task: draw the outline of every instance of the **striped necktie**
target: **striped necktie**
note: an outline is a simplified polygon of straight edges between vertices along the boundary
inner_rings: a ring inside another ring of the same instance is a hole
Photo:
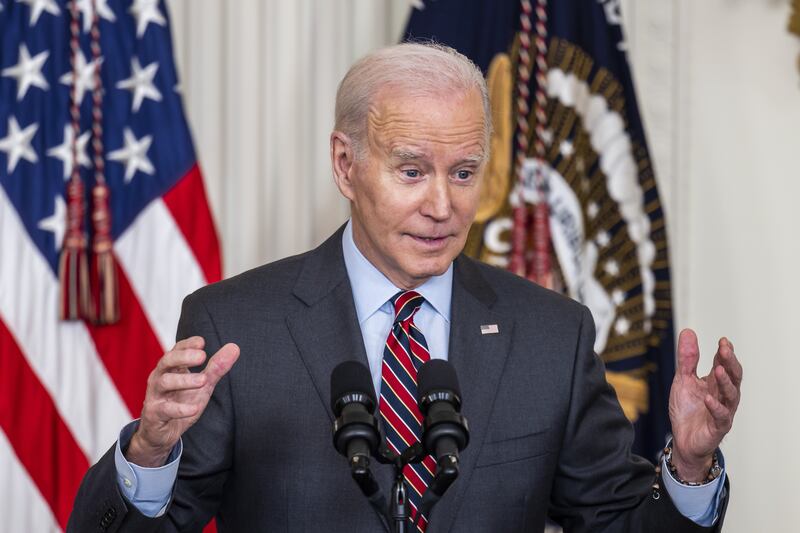
[[[415,291],[400,291],[389,300],[394,306],[395,318],[385,346],[381,374],[382,378],[379,410],[390,449],[399,454],[412,445],[421,440],[423,418],[417,406],[417,372],[430,357],[424,336],[414,323],[414,316],[424,302],[424,298]],[[426,456],[423,462],[406,466],[403,473],[408,486],[408,500],[411,505],[412,520],[415,517],[424,493],[434,476],[436,464],[432,456]],[[426,530],[427,519],[423,516],[419,524],[421,532]]]

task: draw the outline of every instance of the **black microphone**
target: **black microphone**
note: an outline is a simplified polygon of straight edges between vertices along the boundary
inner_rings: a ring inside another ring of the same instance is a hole
[[[331,374],[331,406],[335,416],[333,442],[337,451],[346,457],[352,465],[359,457],[366,459],[368,464],[368,458],[376,452],[380,438],[378,423],[374,415],[375,409],[377,403],[369,370],[362,364],[356,361],[347,361],[338,365]]]
[[[417,399],[421,413],[425,416],[424,425],[423,444],[427,452],[433,455],[439,464],[444,457],[451,457],[457,461],[459,452],[467,446],[469,441],[469,431],[467,421],[460,413],[461,404],[460,389],[456,372],[452,365],[446,361],[433,358],[422,366],[417,375]]]

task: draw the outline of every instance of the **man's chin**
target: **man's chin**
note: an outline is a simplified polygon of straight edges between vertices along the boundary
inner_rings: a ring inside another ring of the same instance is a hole
[[[445,273],[453,261],[448,256],[442,258],[438,258],[434,261],[431,261],[430,258],[422,258],[420,259],[410,266],[411,267],[409,271],[414,278],[420,280],[426,280],[432,277],[439,276]]]

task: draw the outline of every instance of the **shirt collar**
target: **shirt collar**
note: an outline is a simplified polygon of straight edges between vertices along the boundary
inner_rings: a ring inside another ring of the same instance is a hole
[[[390,298],[400,290],[382,273],[364,257],[354,242],[352,231],[352,220],[348,222],[343,233],[342,242],[344,262],[353,292],[355,307],[360,325],[387,303]],[[452,290],[453,266],[451,262],[446,272],[438,276],[433,276],[415,290],[424,297],[426,302],[449,323]]]

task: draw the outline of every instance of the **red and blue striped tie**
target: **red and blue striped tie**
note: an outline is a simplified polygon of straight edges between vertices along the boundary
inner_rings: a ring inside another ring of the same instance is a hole
[[[384,349],[380,402],[379,409],[389,447],[398,454],[421,440],[423,418],[417,406],[417,373],[421,366],[430,359],[427,344],[423,335],[413,322],[414,316],[424,302],[424,298],[415,291],[401,291],[390,299],[395,311],[395,319]],[[422,463],[407,465],[403,471],[408,487],[408,500],[411,505],[412,519],[416,518],[416,514],[424,493],[434,476],[436,464],[432,456],[426,456]],[[425,531],[427,519],[423,516],[419,523],[420,531]]]

